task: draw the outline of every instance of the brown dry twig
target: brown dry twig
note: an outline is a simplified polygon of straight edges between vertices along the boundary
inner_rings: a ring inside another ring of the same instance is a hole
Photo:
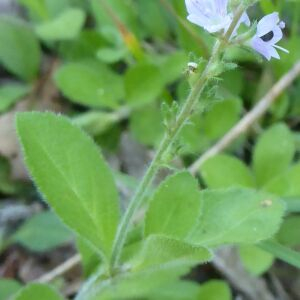
[[[80,254],[77,254],[71,257],[63,263],[52,270],[48,273],[45,274],[36,280],[37,282],[42,283],[48,283],[52,281],[56,278],[62,275],[63,275],[76,266],[81,262],[81,258]]]

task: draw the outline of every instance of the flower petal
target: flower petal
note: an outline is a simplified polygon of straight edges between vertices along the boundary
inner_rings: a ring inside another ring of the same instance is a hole
[[[258,22],[257,29],[257,34],[260,38],[261,37],[265,35],[274,29],[274,27],[278,24],[280,20],[279,18],[279,14],[276,12],[273,13],[268,15],[264,17]]]
[[[283,33],[280,27],[279,26],[275,26],[277,27],[274,27],[272,33],[273,31],[273,36],[271,40],[267,42],[270,44],[274,44],[273,45],[280,41],[282,39],[283,35]]]
[[[222,15],[226,15],[227,13],[228,0],[214,0],[215,4],[215,8],[218,13]]]
[[[253,49],[260,53],[262,55],[268,60],[270,60],[272,56],[271,53],[271,49],[273,49],[273,47],[264,42],[264,41],[257,36],[254,36],[251,41],[251,45]]]

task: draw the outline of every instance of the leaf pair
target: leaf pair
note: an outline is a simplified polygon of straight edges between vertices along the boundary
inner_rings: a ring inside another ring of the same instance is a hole
[[[258,242],[269,238],[277,232],[284,212],[284,204],[276,197],[264,192],[258,192],[254,190],[237,188],[214,190],[205,190],[200,192],[196,181],[192,176],[185,172],[181,172],[170,177],[162,183],[154,195],[147,212],[145,222],[145,235],[146,237],[152,234],[163,234],[180,240],[184,240],[195,245],[201,245],[207,247],[213,247],[225,244],[254,244]],[[226,176],[226,173],[219,176]]]

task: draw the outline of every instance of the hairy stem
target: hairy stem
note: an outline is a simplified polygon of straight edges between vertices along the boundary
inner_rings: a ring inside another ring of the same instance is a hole
[[[113,247],[110,269],[112,275],[118,266],[121,254],[130,226],[130,224],[135,213],[143,201],[145,195],[152,183],[154,178],[162,163],[165,155],[176,140],[179,133],[185,124],[189,119],[207,83],[212,78],[212,69],[218,61],[220,55],[228,44],[233,32],[245,9],[243,5],[240,5],[237,10],[234,18],[229,28],[222,39],[216,41],[211,57],[205,69],[198,79],[195,83],[189,95],[181,109],[176,119],[176,121],[173,127],[164,137],[160,145],[154,158],[144,176],[122,219],[117,232]]]

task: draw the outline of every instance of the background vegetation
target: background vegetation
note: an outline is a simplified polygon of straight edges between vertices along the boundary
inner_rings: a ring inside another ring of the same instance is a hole
[[[36,280],[51,284],[62,291],[65,296],[71,298],[76,294],[84,279],[94,271],[98,261],[59,220],[43,201],[32,184],[25,169],[15,134],[14,117],[17,111],[54,111],[67,115],[100,145],[106,158],[114,170],[114,176],[125,207],[164,133],[165,107],[175,100],[180,104],[189,92],[189,71],[186,63],[193,61],[200,63],[199,73],[203,64],[198,58],[208,59],[214,39],[200,28],[187,23],[184,1],[173,0],[19,0],[15,2],[0,1],[0,228],[0,293],[0,300],[7,299],[27,283]],[[194,171],[203,188],[224,188],[241,186],[270,192],[286,201],[287,214],[275,239],[282,245],[295,250],[300,249],[300,165],[298,161],[300,150],[300,83],[299,78],[280,94],[261,118],[254,120],[249,131],[241,134],[220,153],[204,162]],[[253,19],[260,19],[265,14],[278,11],[287,25],[281,45],[289,50],[290,54],[282,54],[281,60],[265,61],[247,49],[230,48],[224,56],[238,63],[240,68],[224,73],[214,89],[209,92],[188,126],[183,129],[176,150],[178,158],[159,175],[162,180],[171,169],[189,167],[229,131],[247,112],[251,110],[283,75],[291,70],[300,59],[300,3],[296,1],[279,1],[263,0],[249,12]],[[280,249],[265,249],[245,245],[237,247],[224,247],[213,262],[194,269],[188,276],[189,281],[157,292],[151,299],[235,299],[239,295],[251,299],[300,299],[300,272],[283,260],[299,266],[300,261],[294,252],[289,254]],[[63,269],[53,275],[52,269],[63,264]],[[84,153],[78,153],[79,161]]]

